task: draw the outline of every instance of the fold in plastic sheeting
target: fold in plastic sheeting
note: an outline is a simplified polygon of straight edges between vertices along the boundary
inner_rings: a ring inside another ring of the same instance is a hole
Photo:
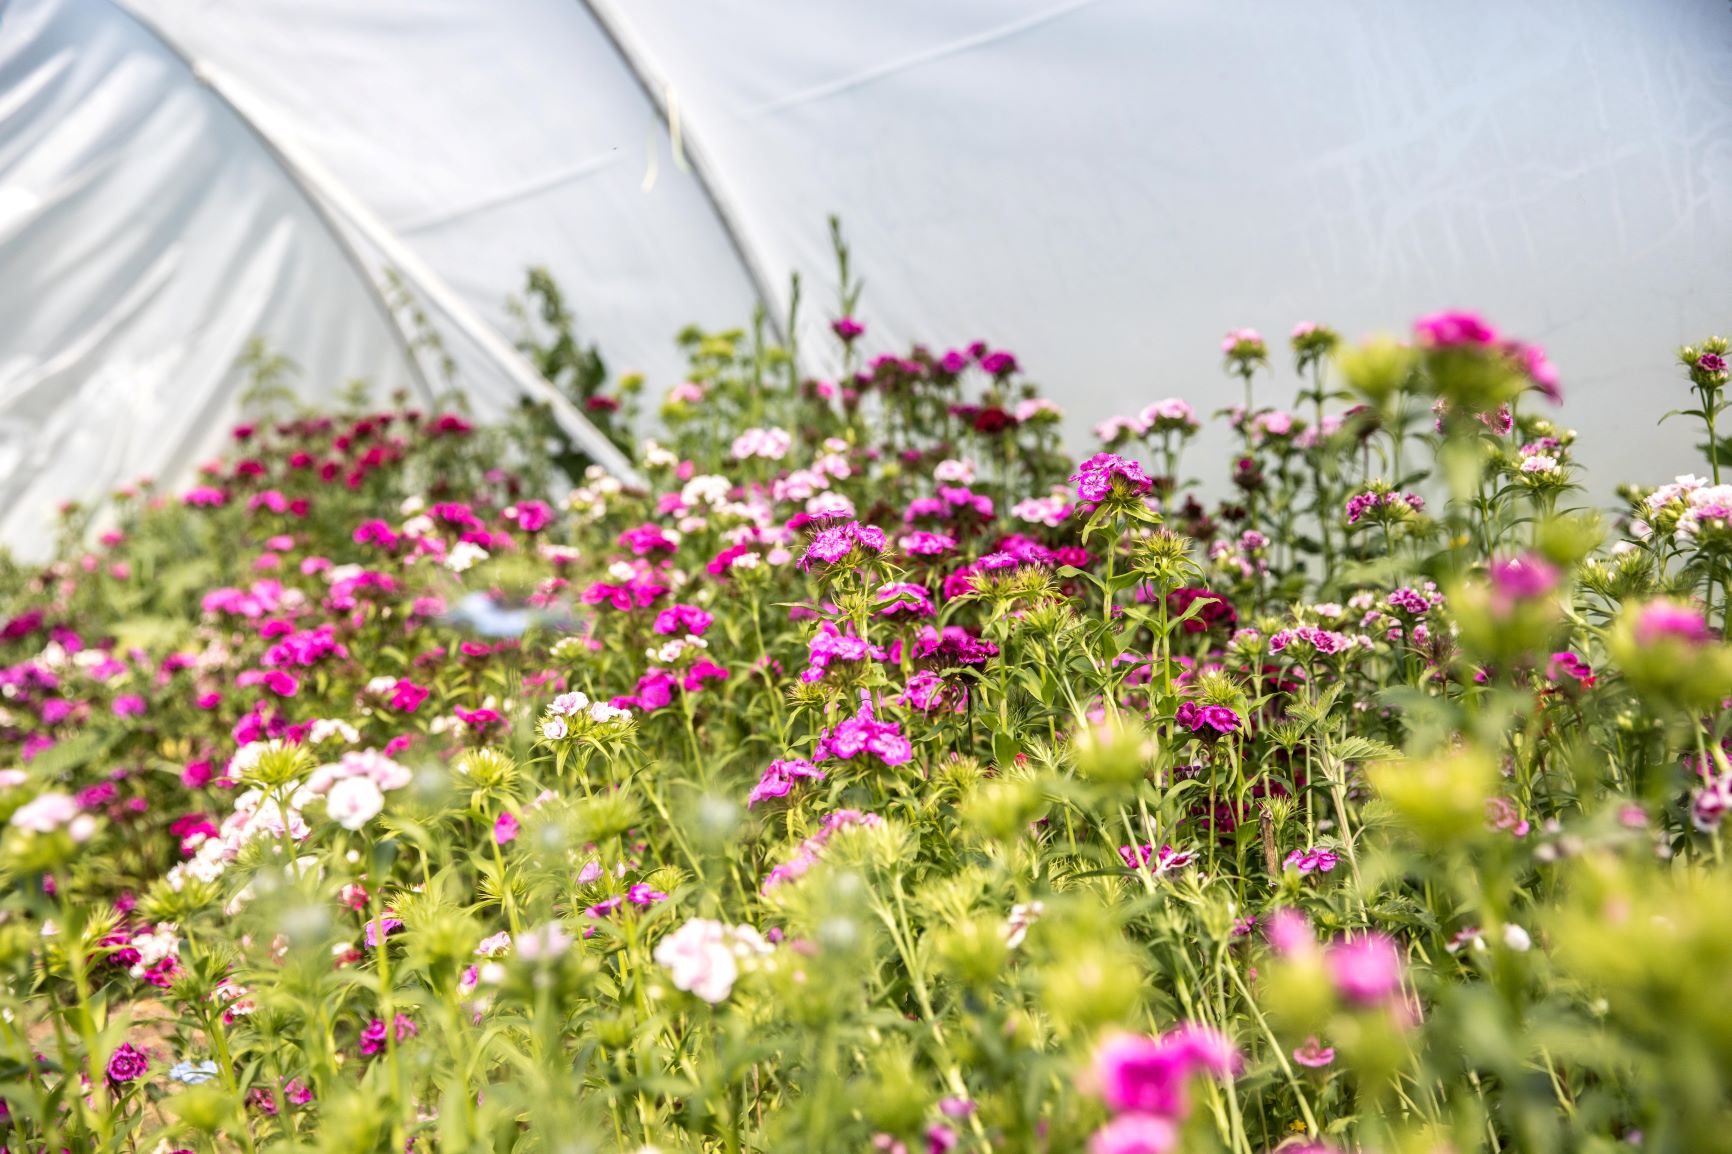
[[[179,478],[221,446],[236,416],[237,356],[255,335],[302,365],[298,386],[311,401],[333,397],[347,381],[364,376],[388,391],[411,378],[384,307],[322,221],[237,119],[195,81],[173,54],[105,0],[17,0],[0,7],[0,317],[0,538],[26,557],[45,553],[61,502],[96,500],[139,477]]]
[[[506,306],[534,265],[551,270],[572,308],[581,338],[597,342],[614,374],[640,370],[658,384],[672,384],[686,366],[673,338],[688,323],[722,329],[744,325],[759,298],[751,278],[695,174],[675,161],[664,124],[630,67],[581,0],[245,0],[119,0],[192,57],[239,81],[272,116],[272,138],[315,159],[499,335],[510,341],[521,334]],[[461,363],[466,385],[514,388],[483,357]]]

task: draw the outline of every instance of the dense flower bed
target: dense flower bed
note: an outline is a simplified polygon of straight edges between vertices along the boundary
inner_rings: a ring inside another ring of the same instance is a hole
[[[1732,486],[1691,476],[1638,492],[1617,524],[1573,508],[1572,436],[1544,415],[1560,386],[1544,355],[1465,313],[1421,319],[1411,340],[1346,345],[1315,324],[1292,332],[1300,411],[1259,406],[1273,351],[1250,330],[1228,336],[1235,499],[1206,509],[1182,470],[1200,417],[1183,399],[1158,400],[1100,426],[1101,452],[1073,464],[1060,451],[1060,416],[1006,352],[982,346],[864,358],[866,327],[846,314],[834,326],[848,369],[839,384],[800,380],[787,353],[733,334],[688,336],[693,376],[667,393],[659,438],[637,448],[645,490],[593,471],[559,502],[539,433],[402,408],[260,419],[184,494],[139,487],[91,548],[73,511],[64,557],[42,571],[9,570],[0,641],[4,1143],[20,1150],[377,1150],[1378,1151],[1729,1150],[1732,922],[1719,826],[1732,801],[1725,632]],[[1727,375],[1719,340],[1682,355],[1712,445]]]

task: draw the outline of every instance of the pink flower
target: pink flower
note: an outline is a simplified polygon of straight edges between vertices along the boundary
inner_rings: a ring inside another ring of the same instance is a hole
[[[1402,978],[1402,962],[1396,943],[1385,935],[1372,930],[1338,939],[1326,952],[1326,963],[1337,991],[1350,1002],[1360,1005],[1373,1005],[1386,1001],[1399,991]]]
[[[516,839],[519,833],[520,827],[518,820],[508,811],[502,811],[496,820],[494,828],[494,839],[497,844],[502,846],[510,843]]]
[[[657,616],[652,627],[654,632],[664,635],[702,635],[714,621],[712,615],[695,605],[673,604],[662,610]]]
[[[1178,1147],[1178,1131],[1174,1123],[1165,1117],[1141,1113],[1128,1113],[1112,1120],[1099,1129],[1089,1140],[1089,1154],[1164,1154]]]
[[[1321,1045],[1316,1035],[1309,1035],[1303,1044],[1292,1052],[1293,1061],[1310,1068],[1325,1068],[1333,1062],[1335,1055],[1333,1048]]]
[[[790,793],[796,780],[803,779],[822,781],[827,775],[818,769],[809,761],[802,759],[773,760],[763,773],[759,782],[750,793],[748,800],[749,807],[770,799],[783,797]]]
[[[1531,554],[1512,558],[1493,561],[1488,572],[1494,592],[1494,602],[1506,613],[1516,600],[1530,600],[1545,596],[1558,587],[1559,571],[1543,558]]]
[[[1680,639],[1691,644],[1700,644],[1712,640],[1713,636],[1700,612],[1675,602],[1659,600],[1649,602],[1638,611],[1634,631],[1636,642],[1643,647],[1654,645],[1666,639]]]
[[[1271,947],[1280,955],[1290,957],[1311,952],[1316,946],[1316,939],[1305,915],[1293,909],[1283,908],[1270,913],[1264,930]]]

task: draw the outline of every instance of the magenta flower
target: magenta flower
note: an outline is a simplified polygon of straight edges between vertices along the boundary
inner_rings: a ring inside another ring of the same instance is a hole
[[[1338,855],[1327,849],[1313,847],[1302,851],[1296,850],[1289,854],[1284,862],[1284,867],[1296,869],[1301,876],[1316,872],[1331,872],[1338,863]]]
[[[891,618],[921,618],[934,616],[936,610],[930,594],[924,586],[906,582],[898,582],[885,585],[878,590],[877,597],[880,607],[877,611],[877,616]]]
[[[1691,644],[1700,644],[1713,640],[1713,635],[1700,612],[1692,608],[1665,599],[1647,602],[1638,612],[1634,629],[1635,640],[1642,646],[1650,646],[1667,639],[1679,639]]]
[[[1402,978],[1402,962],[1396,943],[1385,935],[1372,930],[1338,939],[1326,952],[1326,962],[1336,990],[1349,1002],[1360,1005],[1374,1005],[1386,1001],[1399,991]]]
[[[419,687],[407,679],[398,679],[391,691],[391,696],[388,703],[391,709],[400,712],[415,712],[430,694],[430,690]]]
[[[846,343],[851,344],[865,332],[865,325],[850,316],[844,316],[833,321],[831,325],[832,330],[840,340]]]
[[[149,1066],[149,1060],[145,1054],[128,1043],[124,1043],[111,1054],[106,1066],[106,1077],[110,1084],[118,1086],[132,1082],[144,1076]]]
[[[712,615],[697,606],[681,604],[673,604],[659,612],[652,627],[654,632],[664,635],[703,635],[713,621]]]
[[[856,557],[881,555],[887,547],[887,541],[882,529],[852,521],[820,528],[799,562],[800,569],[809,571],[815,563],[827,566],[836,566]]]
[[[1422,345],[1434,348],[1450,348],[1460,346],[1490,346],[1498,342],[1498,333],[1477,314],[1464,311],[1446,311],[1422,317],[1414,322],[1415,334]]]
[[[1727,367],[1727,361],[1723,356],[1710,352],[1705,352],[1700,355],[1695,362],[1695,366],[1702,371],[1708,373],[1717,373],[1725,371]]]
[[[1107,1107],[1116,1113],[1156,1115],[1168,1119],[1181,1119],[1188,1113],[1187,1082],[1193,1074],[1205,1071],[1224,1076],[1231,1074],[1237,1061],[1236,1051],[1224,1036],[1203,1026],[1185,1025],[1159,1038],[1118,1033],[1105,1040],[1096,1051],[1093,1066],[1094,1083]]]
[[[404,928],[404,923],[398,918],[382,915],[380,918],[369,920],[365,927],[364,938],[365,945],[371,949],[378,947],[381,934],[387,939]]]
[[[896,723],[877,720],[866,707],[858,716],[846,719],[821,733],[813,752],[813,762],[831,759],[850,760],[869,752],[888,768],[912,761],[912,745]]]
[[[383,520],[374,519],[363,522],[353,531],[352,538],[356,544],[375,544],[388,552],[396,550],[400,542],[400,536]]]
[[[796,780],[804,779],[822,781],[827,775],[817,768],[810,761],[803,759],[779,759],[771,762],[749,795],[748,806],[754,806],[760,802],[786,796],[790,793]]]
[[[628,549],[637,556],[646,556],[654,554],[670,554],[677,551],[678,543],[659,526],[648,523],[621,533],[618,539],[620,546]]]
[[[1242,727],[1242,718],[1231,708],[1218,705],[1199,705],[1193,701],[1184,701],[1178,708],[1174,720],[1179,727],[1210,740],[1236,732]]]
[[[386,1048],[387,1036],[387,1027],[383,1019],[373,1018],[363,1030],[360,1036],[360,1053],[364,1056],[371,1056]],[[395,1041],[399,1044],[418,1034],[418,1029],[412,1020],[400,1014],[394,1017]]]
[[[516,839],[520,831],[520,824],[517,818],[508,811],[502,811],[496,820],[494,828],[494,841],[501,846],[507,845]]]
[[[513,522],[522,532],[534,534],[551,524],[554,518],[553,511],[546,503],[536,500],[517,502],[514,513],[508,510],[507,519]]]
[[[1146,494],[1153,488],[1152,482],[1140,463],[1114,454],[1102,452],[1095,455],[1082,462],[1070,477],[1080,500],[1099,503],[1115,492],[1135,496]]]

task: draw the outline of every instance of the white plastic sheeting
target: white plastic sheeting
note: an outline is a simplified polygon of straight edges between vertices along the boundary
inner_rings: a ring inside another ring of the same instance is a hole
[[[1546,344],[1570,394],[1564,414],[1598,473],[1653,480],[1682,461],[1689,430],[1652,421],[1676,401],[1670,347],[1732,325],[1732,15],[1720,0],[1462,0],[1446,6],[1366,0],[802,0],[123,0],[0,0],[0,535],[22,544],[53,502],[143,471],[171,476],[220,438],[235,352],[256,331],[305,365],[309,391],[364,374],[394,385],[411,379],[400,345],[346,247],[376,276],[388,260],[292,171],[302,157],[483,321],[512,336],[503,305],[532,263],[551,267],[616,370],[646,369],[655,388],[679,379],[670,336],[682,323],[740,324],[760,295],[780,315],[791,269],[805,277],[814,354],[832,277],[824,216],[841,214],[864,275],[871,348],[984,339],[1009,347],[1067,406],[1077,427],[1170,393],[1208,409],[1233,399],[1218,372],[1218,334],[1248,324],[1277,336],[1303,318],[1354,331],[1402,328],[1418,312],[1475,306],[1511,332]],[[468,386],[491,407],[517,387],[470,340],[453,336]],[[276,149],[266,148],[176,54],[230,95]],[[691,162],[676,155],[656,106],[673,113]],[[1291,395],[1290,373],[1268,395]]]

